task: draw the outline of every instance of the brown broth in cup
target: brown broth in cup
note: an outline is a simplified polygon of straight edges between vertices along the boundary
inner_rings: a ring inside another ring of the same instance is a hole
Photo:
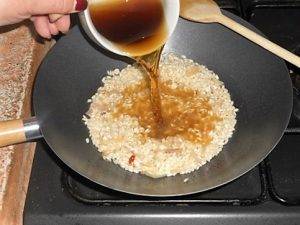
[[[165,43],[168,36],[167,28],[162,1],[160,0],[107,0],[94,3],[92,0],[89,6],[89,10],[92,21],[97,31],[107,39],[112,42],[115,43],[120,50],[125,52],[131,56],[141,56],[149,54],[161,47],[162,43]]]

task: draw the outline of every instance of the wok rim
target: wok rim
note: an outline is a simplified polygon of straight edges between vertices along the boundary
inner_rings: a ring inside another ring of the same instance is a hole
[[[278,138],[271,148],[267,151],[263,152],[262,156],[253,164],[244,169],[240,172],[225,181],[220,182],[216,182],[217,184],[208,187],[193,191],[185,192],[174,194],[153,194],[137,192],[128,191],[121,188],[113,187],[100,182],[93,179],[88,176],[80,171],[73,169],[70,162],[67,160],[65,160],[63,155],[59,155],[57,150],[56,152],[54,147],[53,149],[53,144],[50,143],[44,135],[43,127],[41,123],[39,123],[39,116],[36,107],[38,97],[35,94],[37,88],[36,81],[34,85],[33,100],[34,112],[36,116],[38,122],[40,126],[40,129],[43,139],[55,155],[60,160],[68,167],[73,171],[74,171],[81,176],[90,181],[96,184],[115,191],[128,194],[135,196],[140,196],[158,198],[163,198],[178,197],[182,196],[191,195],[212,190],[230,183],[240,177],[247,173],[254,168],[264,160],[273,150],[278,144],[282,138],[289,123],[292,114],[293,104],[293,92],[292,83],[290,80],[289,84],[289,88],[290,92],[289,97],[289,102],[286,104],[289,105],[289,111],[285,119],[285,123],[282,123],[283,127],[282,131]],[[240,19],[244,21],[243,19],[229,12],[221,10],[226,14],[235,19]],[[284,68],[288,76],[289,72],[285,63],[281,58],[280,62]],[[249,27],[260,34],[263,33],[246,21]],[[189,22],[196,23],[185,19],[181,18]],[[215,155],[211,160],[212,160],[219,155]],[[54,48],[52,48],[48,53],[52,52]],[[233,136],[236,131],[235,129]]]

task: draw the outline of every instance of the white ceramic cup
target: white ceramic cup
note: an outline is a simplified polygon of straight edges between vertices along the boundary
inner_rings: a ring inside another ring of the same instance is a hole
[[[98,32],[92,22],[89,10],[89,8],[88,7],[85,11],[79,14],[79,17],[83,28],[89,37],[90,38],[97,44],[116,54],[124,56],[132,57],[132,56],[125,52],[119,49],[114,43],[110,41]],[[180,8],[180,1],[178,0],[162,0],[164,11],[167,26],[168,34],[168,38],[171,36],[176,27],[178,21]],[[102,0],[89,0],[90,2],[93,1],[104,1]],[[161,43],[161,45],[162,45],[166,43]]]

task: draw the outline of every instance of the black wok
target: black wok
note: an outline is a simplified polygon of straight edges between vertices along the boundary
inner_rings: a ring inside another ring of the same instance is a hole
[[[88,109],[87,99],[93,95],[101,84],[101,75],[105,74],[107,70],[126,66],[125,59],[111,54],[89,42],[78,27],[74,27],[69,34],[61,39],[48,54],[40,67],[34,87],[33,103],[36,117],[36,121],[31,121],[31,125],[38,127],[49,146],[64,163],[83,176],[101,185],[120,191],[139,195],[152,196],[176,196],[209,190],[229,182],[247,172],[265,158],[271,151],[280,139],[288,123],[292,107],[292,90],[291,83],[285,63],[280,59],[231,31],[217,24],[199,24],[180,19],[177,29],[165,48],[164,52],[173,52],[184,55],[204,65],[216,72],[229,90],[235,105],[239,109],[236,128],[232,138],[219,155],[198,170],[186,175],[179,175],[168,178],[153,179],[143,175],[128,172],[114,164],[103,160],[92,144],[88,144],[84,141],[88,136],[88,131],[82,121],[82,116]],[[249,24],[230,14],[225,13],[235,20],[251,28]],[[37,134],[28,130],[26,134],[27,139]],[[190,178],[187,183],[182,182],[186,178]],[[27,122],[24,127],[29,127]]]

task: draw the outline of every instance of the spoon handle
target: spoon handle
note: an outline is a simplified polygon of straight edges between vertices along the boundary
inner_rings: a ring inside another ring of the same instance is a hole
[[[264,48],[269,51],[282,58],[298,67],[300,67],[300,57],[294,54],[274,43],[254,32],[229,18],[224,15],[219,15],[221,16],[216,17],[217,22],[229,28],[248,39]]]

